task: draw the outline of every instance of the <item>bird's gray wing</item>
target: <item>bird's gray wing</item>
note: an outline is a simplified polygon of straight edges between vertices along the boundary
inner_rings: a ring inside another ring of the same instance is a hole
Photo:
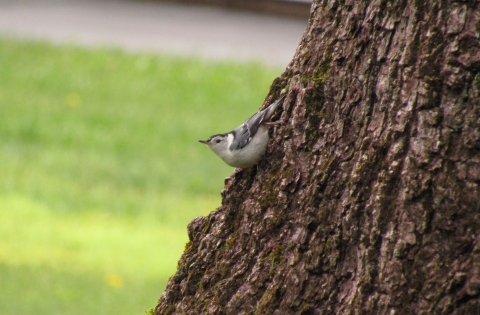
[[[236,150],[241,149],[247,145],[256,133],[265,116],[265,111],[262,111],[255,114],[246,121],[240,126],[233,130],[234,135],[235,139],[230,146],[230,150]]]
[[[234,135],[234,140],[230,146],[230,150],[236,150],[244,148],[251,140],[255,135],[259,127],[263,122],[265,120],[269,120],[272,116],[274,112],[277,107],[285,97],[284,95],[278,99],[278,100],[271,104],[265,109],[255,114],[245,121],[243,124],[232,131]]]

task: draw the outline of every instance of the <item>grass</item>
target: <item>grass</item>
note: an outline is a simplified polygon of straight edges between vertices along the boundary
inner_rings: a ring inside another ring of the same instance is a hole
[[[209,213],[219,205],[223,180],[232,170],[196,141],[217,133],[227,131],[238,125],[261,105],[270,84],[280,72],[255,63],[211,62],[199,59],[186,59],[148,54],[130,54],[114,49],[84,49],[72,46],[53,46],[45,43],[0,39],[0,280],[0,314],[140,314],[154,306],[169,277],[173,274],[187,238],[186,225],[195,217]]]

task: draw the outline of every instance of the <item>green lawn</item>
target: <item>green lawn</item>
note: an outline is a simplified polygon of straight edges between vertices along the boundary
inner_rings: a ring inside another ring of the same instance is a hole
[[[148,54],[130,54],[114,49],[89,50],[71,46],[54,46],[43,43],[24,42],[0,38],[0,314],[142,314],[147,309],[154,306],[168,279],[175,271],[177,261],[187,240],[186,225],[195,217],[209,213],[219,205],[223,179],[233,171],[197,141],[213,134],[230,130],[258,109],[267,93],[270,84],[281,71],[253,63],[214,62]]]

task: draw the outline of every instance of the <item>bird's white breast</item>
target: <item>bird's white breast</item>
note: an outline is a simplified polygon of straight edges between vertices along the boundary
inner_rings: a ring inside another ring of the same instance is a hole
[[[241,168],[245,168],[250,167],[258,163],[264,154],[266,150],[267,145],[269,138],[268,132],[268,128],[262,125],[261,125],[253,138],[246,146],[241,149],[232,151],[228,150],[226,154],[218,155],[229,165],[235,167]],[[228,148],[233,141],[234,136],[230,133],[228,136]]]

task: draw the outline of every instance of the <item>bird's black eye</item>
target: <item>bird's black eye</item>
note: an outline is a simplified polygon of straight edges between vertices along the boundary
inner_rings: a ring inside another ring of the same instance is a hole
[[[222,141],[220,139],[216,139],[215,141],[216,143],[220,143]]]

